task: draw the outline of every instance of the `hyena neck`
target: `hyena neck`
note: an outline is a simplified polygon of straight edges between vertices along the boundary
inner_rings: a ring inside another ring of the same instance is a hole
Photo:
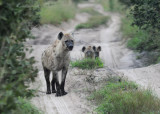
[[[59,45],[56,46],[55,54],[56,52],[56,57],[64,58],[65,56],[69,55],[69,51],[64,49],[63,46],[63,44],[61,42],[57,44]]]

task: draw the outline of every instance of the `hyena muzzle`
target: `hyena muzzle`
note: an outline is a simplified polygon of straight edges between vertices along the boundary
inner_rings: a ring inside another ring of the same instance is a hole
[[[70,61],[70,50],[71,52],[74,46],[74,41],[73,37],[69,34],[63,34],[61,31],[58,35],[58,36],[57,40],[42,53],[42,63],[44,71],[45,78],[46,80],[47,90],[46,94],[51,94],[51,90],[50,87],[52,87],[52,93],[56,93],[56,96],[62,96],[67,94],[64,89],[66,76],[67,74],[68,68]],[[58,76],[58,72],[61,71],[62,69],[62,79],[61,83],[59,83]],[[52,76],[53,75],[51,83],[49,78],[50,76],[50,72],[52,72]]]

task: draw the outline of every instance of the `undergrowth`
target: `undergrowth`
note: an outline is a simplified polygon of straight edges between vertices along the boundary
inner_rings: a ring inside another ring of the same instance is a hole
[[[83,23],[80,24],[76,26],[76,30],[86,28],[86,29],[89,28],[95,28],[101,25],[104,25],[108,22],[109,18],[110,17],[106,16],[96,15],[98,16],[93,16],[90,18],[89,19],[87,22]]]
[[[42,111],[41,113],[39,109],[38,109],[27,100],[27,99],[19,97],[17,103],[16,104],[18,108],[17,109],[14,113],[17,114],[42,114]]]
[[[99,68],[103,68],[104,65],[101,59],[97,58],[98,59],[92,59],[89,58],[85,59],[79,60],[72,62],[71,63],[72,68],[73,67],[77,67],[83,69],[92,69]]]
[[[95,111],[99,114],[159,114],[160,112],[160,99],[159,99],[155,96],[154,96],[150,90],[146,90],[138,89],[138,87],[135,83],[127,81],[121,80],[123,81],[108,81],[106,85],[106,86],[95,92],[91,95],[89,99],[95,102],[97,106],[96,110]]]
[[[52,4],[48,5],[49,4],[44,4],[41,9],[40,14],[41,20],[39,21],[43,24],[55,24],[53,25],[62,24],[60,23],[64,21],[68,21],[68,20],[75,17],[76,11],[75,5],[72,3],[68,3],[67,1],[63,0],[61,1],[53,2]]]
[[[92,15],[92,16],[97,15],[101,15],[101,14],[92,8],[90,7],[86,8],[84,8],[79,11],[81,12],[85,12]]]

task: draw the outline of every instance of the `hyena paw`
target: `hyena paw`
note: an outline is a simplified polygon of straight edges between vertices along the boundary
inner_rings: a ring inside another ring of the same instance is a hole
[[[47,91],[46,94],[51,94],[51,91]]]
[[[62,90],[61,95],[66,95],[68,93],[64,91],[63,92]]]
[[[56,93],[56,90],[52,90],[52,93]]]
[[[60,92],[56,92],[56,95],[54,96],[58,97],[62,95],[61,94]]]

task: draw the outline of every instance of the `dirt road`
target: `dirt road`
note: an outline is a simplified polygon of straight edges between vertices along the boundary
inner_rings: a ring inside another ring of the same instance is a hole
[[[91,16],[85,13],[81,13],[76,15],[75,19],[63,23],[57,27],[49,25],[45,25],[39,28],[35,28],[31,31],[36,38],[37,39],[28,41],[28,45],[32,46],[34,50],[30,56],[34,56],[37,61],[36,67],[37,65],[39,72],[38,76],[35,83],[31,84],[31,88],[35,88],[39,91],[37,94],[38,96],[33,98],[32,101],[36,106],[46,114],[80,114],[93,113],[94,105],[87,101],[86,100],[88,93],[91,89],[96,90],[98,85],[100,85],[98,82],[103,80],[108,75],[110,75],[111,71],[105,69],[101,69],[94,71],[77,71],[77,69],[69,69],[69,72],[67,76],[66,83],[66,91],[69,93],[65,96],[61,97],[55,97],[55,94],[47,95],[45,94],[46,86],[41,64],[40,57],[41,59],[41,54],[55,39],[57,35],[60,31],[74,32],[75,42],[75,46],[71,54],[71,60],[79,59],[83,57],[83,53],[81,51],[82,46],[87,45],[94,45],[102,47],[102,51],[100,54],[100,56],[103,60],[108,68],[122,75],[124,74],[125,76],[143,86],[147,86],[153,82],[155,89],[156,87],[156,91],[160,96],[160,84],[157,82],[160,82],[160,70],[159,72],[160,65],[147,67],[148,68],[136,68],[142,66],[140,61],[136,60],[136,55],[130,50],[126,48],[126,45],[122,38],[120,31],[120,27],[121,19],[119,14],[112,13],[108,13],[103,10],[102,6],[92,3],[86,3],[84,4],[79,4],[78,6],[79,8],[90,7],[94,7],[94,9],[98,11],[104,15],[107,15],[111,17],[110,21],[108,22],[108,26],[102,26],[98,28],[92,29],[85,29],[77,31],[74,31],[75,26],[80,23],[86,21]],[[89,81],[92,77],[93,73],[94,73],[94,84]]]

